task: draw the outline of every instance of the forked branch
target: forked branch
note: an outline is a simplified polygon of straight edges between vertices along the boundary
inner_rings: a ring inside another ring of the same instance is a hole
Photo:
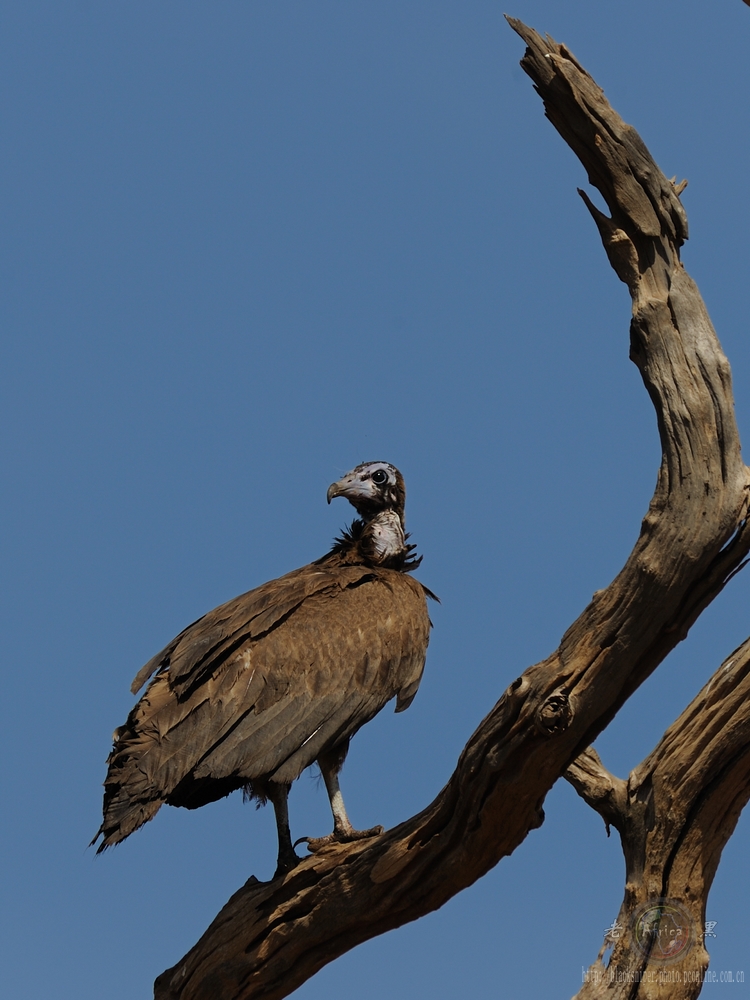
[[[522,64],[545,102],[547,116],[576,153],[608,205],[610,218],[591,207],[612,265],[630,289],[633,300],[631,352],[655,406],[663,453],[656,491],[634,549],[616,580],[595,596],[548,659],[526,670],[510,687],[471,737],[447,785],[424,811],[374,839],[330,848],[305,860],[288,876],[265,885],[251,880],[231,898],[195,947],[155,983],[156,1000],[283,998],[330,961],[361,942],[436,909],[511,853],[543,819],[542,804],[548,791],[567,766],[595,738],[639,684],[658,666],[741,564],[750,546],[746,522],[748,480],[734,418],[729,369],[697,289],[680,264],[679,249],[687,234],[686,216],[673,185],[662,175],[639,137],[609,106],[601,90],[564,47],[515,21],[509,22],[529,45]]]
[[[721,665],[712,678],[669,729],[649,756],[623,781],[608,773],[591,747],[566,770],[565,776],[588,803],[619,831],[626,863],[625,894],[609,944],[614,948],[606,968],[602,960],[605,948],[590,969],[576,1000],[642,1000],[663,996],[676,1000],[692,1000],[700,994],[709,959],[703,936],[707,897],[723,850],[750,795],[750,638]],[[647,920],[659,914],[661,900],[668,909],[658,938],[651,943],[643,933]]]

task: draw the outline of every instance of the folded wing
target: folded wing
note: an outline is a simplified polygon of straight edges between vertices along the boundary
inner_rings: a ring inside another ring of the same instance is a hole
[[[217,608],[187,628],[141,670],[134,681],[134,691],[153,678],[125,724],[116,733],[106,781],[101,850],[121,840],[153,816],[164,802],[195,808],[241,787],[262,787],[264,782],[290,783],[323,752],[344,743],[395,696],[397,712],[409,706],[421,679],[430,628],[423,586],[404,573],[384,568],[342,564],[333,556],[274,580]]]

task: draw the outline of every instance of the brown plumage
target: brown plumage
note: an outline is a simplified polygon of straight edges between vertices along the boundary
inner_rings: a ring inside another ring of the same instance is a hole
[[[132,684],[134,694],[155,673],[142,697],[115,735],[105,785],[101,851],[123,839],[154,816],[163,803],[195,809],[240,788],[261,801],[273,801],[279,832],[278,873],[289,870],[298,860],[291,843],[286,802],[290,784],[313,762],[319,762],[334,814],[334,833],[307,843],[313,851],[326,842],[373,835],[381,830],[354,831],[346,815],[337,779],[352,735],[395,696],[397,713],[410,705],[422,677],[430,625],[425,598],[433,595],[407,573],[418,565],[403,529],[405,490],[400,472],[386,462],[364,463],[330,487],[327,497],[346,496],[361,515],[325,557],[225,603],[191,625],[142,668]]]

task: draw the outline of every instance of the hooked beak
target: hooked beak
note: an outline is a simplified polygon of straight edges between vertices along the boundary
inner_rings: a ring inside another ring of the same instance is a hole
[[[328,489],[327,494],[327,500],[329,504],[335,497],[344,497],[350,500],[365,499],[370,499],[372,496],[372,485],[369,480],[364,482],[357,476],[351,473],[349,473],[340,480],[331,484]]]
[[[340,487],[341,487],[340,482],[335,482],[329,486],[327,493],[327,501],[329,505],[334,497],[342,495]]]

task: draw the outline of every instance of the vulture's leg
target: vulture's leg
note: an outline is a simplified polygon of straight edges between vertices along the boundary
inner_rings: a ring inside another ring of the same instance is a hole
[[[378,826],[365,830],[355,830],[348,817],[340,788],[338,776],[348,751],[348,740],[343,746],[321,754],[318,761],[328,794],[334,821],[334,830],[330,835],[320,838],[306,838],[308,849],[313,853],[328,844],[339,842],[345,842],[368,838],[383,833],[383,826]]]
[[[279,784],[269,781],[266,792],[267,796],[273,804],[277,826],[279,847],[277,866],[274,876],[274,879],[290,871],[299,863],[300,859],[296,854],[292,845],[288,813],[288,796],[291,785],[287,784]]]

